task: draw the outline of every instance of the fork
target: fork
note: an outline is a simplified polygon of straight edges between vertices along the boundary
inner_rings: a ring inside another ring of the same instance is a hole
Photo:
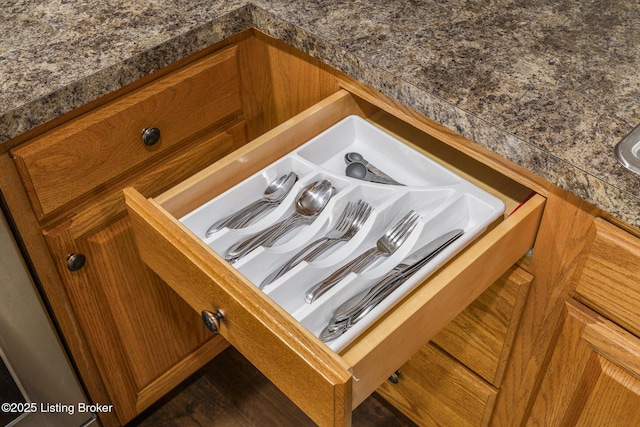
[[[292,269],[303,261],[312,261],[316,259],[323,253],[340,242],[350,240],[360,229],[370,215],[372,208],[368,203],[361,200],[355,202],[349,201],[342,212],[334,228],[323,237],[312,242],[302,249],[277,270],[273,272],[261,282],[258,289],[262,289]]]
[[[304,300],[310,304],[333,287],[351,272],[359,273],[363,271],[374,261],[379,257],[387,257],[394,253],[404,242],[416,226],[419,216],[415,211],[411,210],[382,236],[377,241],[375,246],[366,251],[336,271],[324,280],[308,289],[304,296]]]

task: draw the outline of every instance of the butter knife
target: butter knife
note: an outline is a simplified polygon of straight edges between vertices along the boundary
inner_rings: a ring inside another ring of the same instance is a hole
[[[336,309],[332,318],[329,322],[328,328],[332,330],[331,339],[336,339],[335,329],[339,325],[344,325],[336,329],[342,329],[342,333],[362,318],[399,286],[403,283],[465,232],[461,229],[456,229],[442,235],[415,251],[369,288],[357,294],[342,304]]]

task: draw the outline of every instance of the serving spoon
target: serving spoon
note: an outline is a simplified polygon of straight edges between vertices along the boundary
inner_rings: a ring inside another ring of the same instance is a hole
[[[246,239],[234,245],[228,249],[225,258],[229,262],[233,263],[254,249],[260,246],[268,247],[273,245],[277,240],[292,230],[303,225],[310,224],[320,214],[331,198],[337,191],[329,180],[325,179],[311,183],[307,186],[298,194],[294,206],[295,210],[289,217]]]
[[[297,181],[298,177],[295,172],[290,172],[279,177],[273,181],[266,187],[262,198],[258,199],[232,214],[218,221],[208,228],[204,237],[209,237],[217,231],[225,227],[232,229],[243,228],[257,218],[275,207],[284,200]]]

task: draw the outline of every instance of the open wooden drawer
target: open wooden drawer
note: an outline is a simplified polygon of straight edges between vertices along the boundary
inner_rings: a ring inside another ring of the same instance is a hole
[[[533,246],[546,199],[538,195],[528,198],[530,190],[394,117],[391,112],[382,111],[346,91],[342,90],[267,133],[158,197],[147,200],[131,188],[124,191],[141,258],[198,313],[206,310],[220,313],[219,333],[263,373],[319,425],[351,425],[351,411]],[[345,117],[354,114],[363,117],[501,199],[506,205],[506,215],[493,223],[483,234],[401,301],[338,354],[324,344],[180,222],[179,218],[264,168]]]

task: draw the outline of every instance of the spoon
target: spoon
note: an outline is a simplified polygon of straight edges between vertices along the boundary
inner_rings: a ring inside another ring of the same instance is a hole
[[[272,182],[266,187],[262,198],[251,203],[234,213],[214,223],[205,233],[205,237],[209,237],[217,231],[225,227],[236,229],[245,227],[252,221],[278,205],[288,194],[293,187],[298,178],[296,172],[291,172],[281,176]]]
[[[358,179],[366,180],[372,182],[404,186],[405,185],[398,182],[383,172],[365,159],[360,153],[354,152],[349,152],[345,154],[345,161],[347,164],[346,175]]]
[[[310,224],[319,214],[322,211],[336,191],[331,182],[325,179],[311,183],[305,187],[297,196],[294,207],[295,211],[286,219],[277,223],[239,243],[234,244],[227,252],[225,256],[226,260],[232,263],[236,261],[251,251],[259,246],[268,247],[272,245],[280,238],[292,230],[303,225]]]
[[[379,176],[374,174],[368,169],[364,163],[358,162],[351,162],[346,168],[345,174],[349,177],[367,181],[372,182],[386,184],[391,184],[393,183]]]

